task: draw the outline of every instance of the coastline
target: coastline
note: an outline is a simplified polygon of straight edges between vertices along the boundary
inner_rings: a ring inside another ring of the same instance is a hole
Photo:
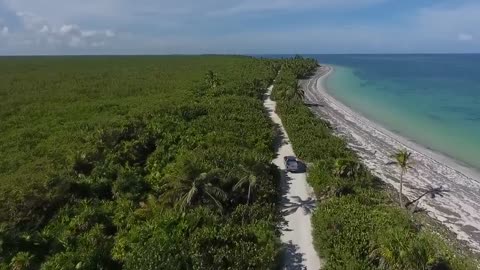
[[[390,167],[385,165],[396,150],[406,148],[412,152],[415,164],[414,168],[405,175],[404,195],[411,199],[421,193],[418,188],[442,186],[450,191],[444,198],[428,199],[422,200],[418,206],[426,210],[429,216],[436,219],[456,234],[458,239],[465,242],[473,251],[480,252],[480,213],[476,210],[480,208],[480,174],[476,171],[460,164],[451,158],[435,152],[393,132],[353,110],[335,98],[329,93],[325,83],[326,78],[335,71],[331,66],[322,66],[311,79],[301,81],[305,89],[306,101],[321,105],[310,109],[317,115],[330,122],[335,129],[336,134],[346,139],[350,148],[355,151],[374,174],[398,189],[398,170],[394,167]]]
[[[475,181],[480,182],[480,171],[463,161],[455,159],[455,158],[447,154],[430,148],[409,138],[405,135],[400,134],[385,127],[376,121],[369,118],[359,111],[353,109],[337,98],[336,98],[330,93],[332,89],[328,89],[326,82],[329,76],[335,72],[335,68],[331,66],[326,66],[329,70],[328,74],[323,75],[320,82],[323,90],[323,94],[331,101],[335,102],[337,106],[343,106],[342,110],[347,110],[356,115],[367,124],[370,125],[383,134],[393,139],[398,143],[405,146],[409,150],[413,152],[418,152],[432,159],[432,161],[448,167],[460,174]]]

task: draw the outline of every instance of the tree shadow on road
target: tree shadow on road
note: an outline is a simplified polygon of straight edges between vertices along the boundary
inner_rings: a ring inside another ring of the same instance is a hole
[[[284,210],[282,211],[282,215],[287,216],[296,212],[297,210],[302,209],[304,213],[304,215],[308,215],[312,214],[316,206],[316,200],[310,197],[304,200],[297,196],[292,196],[290,201],[286,202],[283,206]]]
[[[280,213],[281,219],[279,223],[279,230],[284,232],[291,231],[288,222],[285,217],[286,217],[298,211],[302,210],[304,215],[311,215],[316,206],[316,199],[309,197],[303,200],[298,196],[288,196],[292,179],[284,170],[280,170],[281,178],[280,186],[281,190]],[[303,270],[307,269],[304,263],[304,254],[299,251],[299,246],[294,244],[291,242],[283,244],[282,261],[282,269],[291,270]]]
[[[304,260],[303,255],[305,255],[299,252],[298,251],[298,245],[295,245],[291,242],[287,243],[289,244],[284,245],[283,254],[283,267],[280,269],[291,270],[305,270],[307,269],[305,265],[303,264]]]
[[[292,203],[290,198],[288,196],[292,179],[288,175],[284,170],[279,170],[280,176],[280,183],[281,197],[279,207],[280,216],[279,229],[285,231],[290,231],[288,224],[288,223],[285,219],[286,214],[285,213],[289,207]]]

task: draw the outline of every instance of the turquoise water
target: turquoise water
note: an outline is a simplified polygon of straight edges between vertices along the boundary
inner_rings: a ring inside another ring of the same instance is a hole
[[[480,169],[480,55],[315,55],[319,62],[335,65],[335,72],[327,79],[327,84],[330,94],[350,107],[392,131],[431,149],[451,157],[466,165]]]

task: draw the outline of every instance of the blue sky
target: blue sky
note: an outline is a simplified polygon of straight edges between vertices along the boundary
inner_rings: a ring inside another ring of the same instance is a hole
[[[453,53],[480,52],[480,0],[277,0],[80,0],[0,0],[0,55],[37,54],[164,54],[233,53],[237,54],[292,53]]]

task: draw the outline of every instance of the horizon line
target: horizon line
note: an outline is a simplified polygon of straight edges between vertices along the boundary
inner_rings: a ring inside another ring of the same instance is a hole
[[[24,54],[4,55],[0,55],[0,57],[54,57],[77,56],[255,56],[293,56],[298,55],[302,56],[319,55],[475,55],[480,54],[480,52],[468,52],[464,53],[454,52],[432,52],[406,53],[401,52],[397,53],[246,53],[242,54],[236,53],[190,53],[155,54],[144,54],[140,53],[124,54]]]

